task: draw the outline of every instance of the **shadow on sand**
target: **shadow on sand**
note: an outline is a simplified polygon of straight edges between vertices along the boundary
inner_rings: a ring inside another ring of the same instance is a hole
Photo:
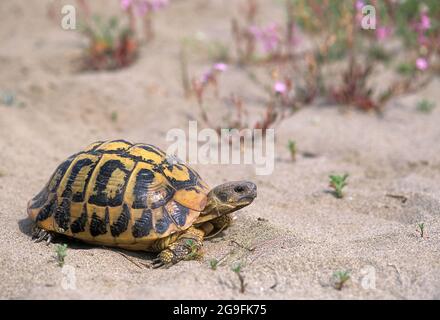
[[[139,267],[147,267],[147,264],[157,256],[157,254],[148,252],[138,251],[131,251],[115,247],[101,246],[88,244],[77,239],[70,238],[61,234],[57,234],[53,239],[52,243],[66,243],[69,249],[78,250],[87,250],[95,248],[100,248],[115,252],[121,255],[131,262]],[[20,231],[29,237],[29,241],[31,241],[32,231],[34,224],[32,220],[28,218],[23,219],[19,220],[18,225]],[[35,245],[40,245],[43,243],[35,243]],[[136,260],[130,259],[135,258]]]

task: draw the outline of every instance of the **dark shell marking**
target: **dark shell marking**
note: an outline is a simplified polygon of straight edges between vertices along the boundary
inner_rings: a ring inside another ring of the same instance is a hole
[[[122,211],[116,222],[110,227],[112,236],[115,237],[119,236],[119,235],[127,230],[130,219],[130,211],[129,207],[125,204],[124,203]]]
[[[85,231],[85,227],[87,222],[88,217],[87,214],[87,205],[85,204],[84,203],[82,211],[81,216],[74,221],[72,223],[70,227],[72,233],[77,233]]]
[[[90,224],[90,233],[93,237],[107,233],[107,225],[109,221],[109,215],[108,208],[106,208],[105,214],[105,218],[103,219],[98,216],[96,212],[92,213],[92,218]]]
[[[100,206],[109,206],[114,207],[122,205],[123,199],[123,189],[118,189],[114,195],[109,195],[106,191],[110,179],[115,170],[121,170],[125,175],[125,181],[128,176],[130,172],[126,169],[124,165],[118,160],[109,160],[99,168],[99,172],[97,178],[94,188],[94,193],[90,197],[88,202],[95,205]]]
[[[62,179],[70,165],[74,159],[74,155],[58,166],[45,188],[42,189],[41,192],[36,195],[32,200],[32,204],[29,208],[33,209],[42,207],[47,201],[50,193],[54,193],[57,189]]]
[[[132,229],[132,233],[133,237],[138,238],[140,238],[148,235],[153,226],[152,225],[152,213],[150,209],[147,209],[143,210],[141,218],[137,219]]]
[[[55,213],[54,218],[60,228],[65,231],[69,228],[70,218],[70,209],[71,201],[67,198],[63,198],[61,202],[57,207]]]

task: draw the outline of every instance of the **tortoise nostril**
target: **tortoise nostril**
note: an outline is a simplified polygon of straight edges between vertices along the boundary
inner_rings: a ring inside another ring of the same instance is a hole
[[[236,186],[234,189],[235,192],[237,193],[241,193],[245,191],[245,188],[242,186]]]

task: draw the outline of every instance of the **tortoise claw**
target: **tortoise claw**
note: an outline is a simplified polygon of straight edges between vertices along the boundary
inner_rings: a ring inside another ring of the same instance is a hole
[[[53,234],[49,233],[48,234],[46,241],[46,245],[48,246],[52,241],[54,237],[53,238]]]
[[[157,257],[157,258],[153,260],[151,264],[151,268],[156,269],[167,269],[173,265],[173,263],[172,262],[168,262],[168,263],[163,261],[160,257]]]
[[[40,232],[37,236],[33,238],[33,242],[35,243],[39,243],[39,242],[43,241],[46,236],[47,235],[43,232]]]
[[[34,243],[38,243],[44,241],[46,241],[46,245],[48,245],[52,242],[53,238],[53,234],[43,229],[36,227],[33,229],[32,239]]]
[[[157,258],[152,261],[152,265],[151,265],[153,269],[156,269],[161,268],[167,265],[158,257],[159,258]]]

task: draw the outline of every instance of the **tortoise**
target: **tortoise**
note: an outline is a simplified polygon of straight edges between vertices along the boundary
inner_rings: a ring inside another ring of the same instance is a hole
[[[57,233],[88,243],[134,250],[160,252],[152,264],[153,268],[169,266],[189,257],[201,248],[204,237],[213,236],[229,226],[232,221],[231,213],[251,204],[256,196],[257,189],[254,183],[247,181],[236,181],[224,183],[210,189],[197,172],[174,156],[170,156],[155,146],[148,144],[133,144],[124,140],[94,142],[82,151],[71,156],[59,165],[45,186],[28,204],[28,215],[35,223],[33,231],[33,239],[37,242],[45,240],[49,243]]]

